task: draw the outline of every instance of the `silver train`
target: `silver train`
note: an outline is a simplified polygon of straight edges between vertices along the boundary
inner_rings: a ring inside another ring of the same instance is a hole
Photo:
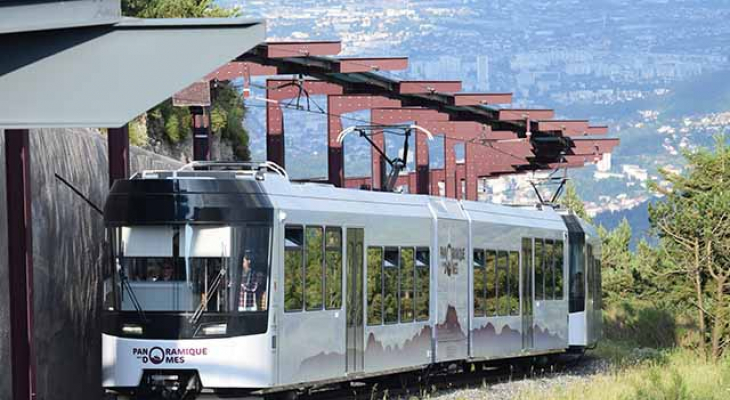
[[[257,165],[201,164],[176,171],[146,171],[114,184],[104,207],[111,252],[105,271],[105,310],[103,318],[103,388],[122,396],[182,396],[189,393],[266,394],[423,369],[429,365],[504,360],[579,351],[596,345],[601,336],[600,243],[595,230],[573,214],[548,207],[511,207],[435,197],[341,189],[326,185],[291,183],[283,170],[268,163]]]

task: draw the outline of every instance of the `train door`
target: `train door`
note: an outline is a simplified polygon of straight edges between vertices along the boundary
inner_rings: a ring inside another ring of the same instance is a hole
[[[347,250],[346,297],[346,362],[348,375],[363,371],[364,343],[364,328],[363,324],[364,304],[363,284],[364,246],[364,230],[359,228],[348,228],[347,233]]]
[[[534,348],[534,304],[533,287],[534,273],[533,250],[533,238],[523,238],[522,243],[522,262],[521,275],[522,287],[521,294],[522,326],[522,347],[523,351],[528,351]]]
[[[461,220],[438,218],[438,237],[437,300],[436,345],[436,361],[440,362],[468,358],[469,311],[468,280],[467,255],[469,227],[467,221]]]

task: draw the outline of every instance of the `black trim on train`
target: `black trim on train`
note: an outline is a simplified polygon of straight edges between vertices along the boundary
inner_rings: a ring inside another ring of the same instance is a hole
[[[233,179],[134,179],[116,181],[111,189],[104,208],[106,226],[177,225],[192,223],[203,224],[209,223],[213,224],[245,222],[269,223],[273,222],[273,206],[258,182],[253,180]]]
[[[585,233],[578,219],[575,215],[570,214],[562,216],[568,230],[569,248],[569,312],[572,313],[585,311],[586,296],[585,289],[585,243],[586,245]]]
[[[177,312],[154,312],[146,311],[143,316],[134,311],[105,311],[102,315],[102,332],[109,335],[134,339],[157,340],[205,339],[233,337],[266,333],[268,328],[268,311],[225,314],[216,313],[204,314],[196,324],[191,324],[189,320],[191,313],[184,314]],[[222,324],[226,325],[225,334],[216,334],[208,335],[204,334],[204,328]],[[122,328],[126,326],[140,326],[143,330],[141,334],[127,333]]]

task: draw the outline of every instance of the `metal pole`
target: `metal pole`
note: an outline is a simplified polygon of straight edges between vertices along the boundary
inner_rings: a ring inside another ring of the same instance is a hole
[[[129,163],[129,129],[127,124],[119,128],[112,128],[108,129],[108,154],[109,176],[109,186],[111,187],[116,180],[128,179],[130,170]]]
[[[33,284],[31,190],[29,136],[29,130],[5,130],[6,178],[8,237],[9,301],[10,318],[12,390],[14,400],[26,400],[35,399],[35,362],[33,340]]]

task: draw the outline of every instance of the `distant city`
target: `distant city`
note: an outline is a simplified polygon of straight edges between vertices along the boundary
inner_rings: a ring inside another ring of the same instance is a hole
[[[423,79],[463,80],[465,91],[514,92],[513,106],[555,108],[559,118],[579,118],[610,125],[611,135],[623,139],[620,147],[598,165],[569,171],[592,214],[630,209],[650,201],[646,188],[647,179],[659,180],[658,169],[682,172],[681,150],[712,144],[712,135],[725,132],[730,122],[730,3],[717,0],[640,0],[585,1],[561,0],[534,1],[516,0],[397,0],[360,2],[349,0],[219,0],[217,4],[240,8],[243,15],[266,17],[270,40],[342,40],[345,55],[410,57],[410,68],[393,76]],[[299,177],[326,177],[326,117],[286,111],[287,159],[299,167],[290,173]],[[529,179],[540,179],[541,175],[496,179],[481,185],[483,200],[506,203],[528,203],[536,201]],[[251,101],[246,123],[251,135],[253,157],[265,157],[264,107]],[[358,176],[369,175],[368,148],[360,143],[346,143],[347,175]],[[367,119],[367,113],[350,117]]]

